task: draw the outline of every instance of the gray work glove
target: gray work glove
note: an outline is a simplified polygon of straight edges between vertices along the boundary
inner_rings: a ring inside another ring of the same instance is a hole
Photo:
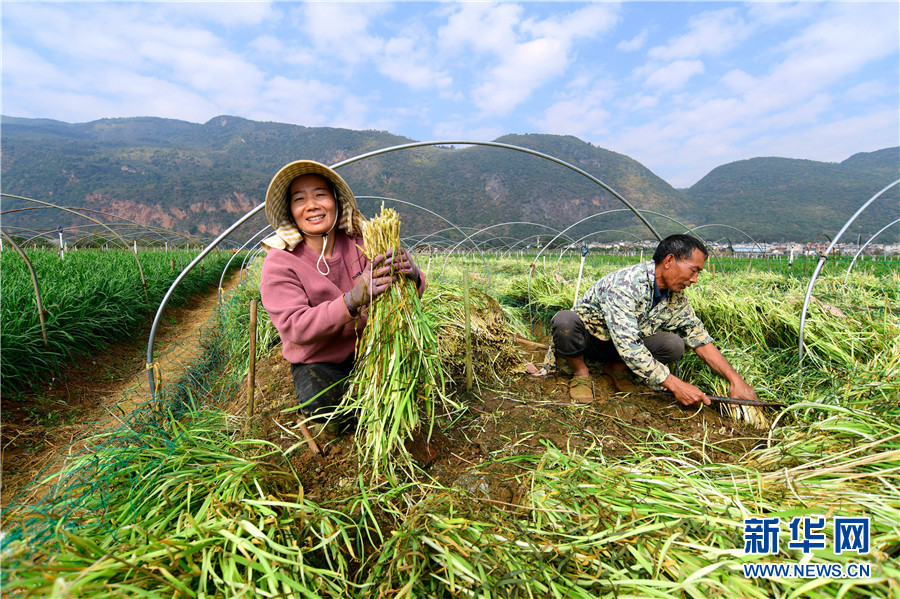
[[[376,256],[367,266],[354,285],[352,289],[344,294],[344,300],[351,315],[356,316],[361,308],[388,289],[392,281],[391,266],[385,264],[385,256]]]

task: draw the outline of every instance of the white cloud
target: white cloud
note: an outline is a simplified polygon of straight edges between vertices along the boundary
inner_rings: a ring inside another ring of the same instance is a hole
[[[484,116],[500,116],[508,114],[541,87],[564,73],[571,63],[572,44],[580,38],[598,36],[612,27],[617,21],[617,8],[610,5],[592,5],[567,14],[557,15],[541,20],[530,18],[522,20],[523,10],[521,6],[505,4],[495,5],[468,3],[463,5],[449,17],[446,25],[440,29],[441,46],[459,49],[465,47],[485,56],[492,65],[485,69],[472,93],[473,100]]]
[[[788,131],[803,125],[819,123],[826,113],[832,106],[832,100],[829,94],[819,93],[800,103],[759,119],[757,126],[757,130],[775,130]]]
[[[377,105],[377,98],[366,98],[350,95],[346,95],[341,98],[339,113],[334,117],[332,126],[353,129],[361,130],[373,128],[370,124],[369,112],[371,106]]]
[[[131,72],[125,69],[114,69],[103,73],[101,80],[104,86],[98,91],[107,98],[91,109],[92,114],[107,116],[148,116],[165,115],[193,122],[205,122],[213,115],[219,113],[219,106],[201,94],[164,80]]]
[[[595,139],[599,137],[604,137],[609,133],[608,124],[610,113],[604,106],[604,94],[600,92],[582,94],[557,101],[551,105],[544,111],[542,116],[536,123],[542,132],[563,135],[573,135],[585,139]]]
[[[562,72],[568,64],[566,48],[562,47],[558,41],[545,38],[516,45],[504,56],[501,63],[489,71],[483,82],[473,91],[473,99],[480,110],[487,115],[503,115],[508,113],[539,87]]]
[[[896,98],[898,91],[896,87],[892,88],[886,84],[884,80],[869,80],[852,87],[845,94],[846,98],[854,102],[863,102],[871,100],[880,99]]]
[[[317,58],[315,52],[308,47],[288,44],[273,35],[261,35],[250,41],[246,46],[253,51],[255,59],[263,63],[279,65],[280,64],[310,68],[316,64]]]
[[[364,3],[312,2],[303,4],[297,17],[295,27],[300,28],[299,39],[308,40],[323,57],[332,57],[351,64],[366,62],[374,55],[380,52],[383,46],[383,40],[369,33],[370,19],[388,10],[388,5]]]
[[[328,109],[340,101],[346,92],[340,87],[312,79],[306,80],[276,76],[265,83],[260,93],[258,107],[252,118],[297,123],[306,126],[320,126],[329,125],[332,114]]]
[[[521,21],[522,7],[514,4],[493,4],[473,2],[453,5],[454,11],[449,17],[446,24],[438,29],[438,42],[444,51],[459,53],[465,49],[470,49],[480,54],[501,54],[506,48],[515,44],[517,40],[516,29]]]
[[[632,98],[630,105],[631,109],[637,111],[655,108],[659,103],[659,97],[650,95],[640,94]]]
[[[749,156],[760,155],[774,155],[834,162],[842,161],[855,153],[900,145],[900,135],[897,128],[897,108],[891,108],[798,130],[785,134],[776,130],[766,131],[757,138],[751,141],[743,151]],[[868,198],[860,198],[861,202]]]
[[[653,59],[663,61],[673,61],[696,58],[701,56],[726,52],[748,37],[753,32],[753,27],[744,22],[735,8],[704,12],[690,19],[685,33],[672,39],[665,45],[652,48],[647,53]]]
[[[794,30],[791,36],[774,48],[780,61],[762,61],[765,72],[753,74],[747,71],[761,63],[752,59],[736,63],[748,66],[732,69],[719,77],[720,87],[701,87],[701,67],[694,61],[678,61],[651,70],[652,62],[636,72],[663,89],[675,89],[692,78],[692,93],[668,98],[657,107],[658,118],[639,126],[627,127],[619,137],[621,150],[642,161],[676,185],[688,185],[720,163],[759,155],[782,155],[838,160],[845,154],[872,148],[873,140],[882,138],[884,147],[898,142],[897,111],[877,112],[879,118],[842,119],[835,102],[842,83],[870,64],[898,52],[897,28],[883,24],[896,21],[897,7],[890,5],[866,5],[865,11],[852,4],[818,4],[814,8],[815,19]],[[718,42],[704,41],[706,50],[679,37],[676,41],[655,52],[655,56],[705,56]],[[852,93],[840,91],[840,96],[861,98],[884,89],[885,81],[894,80],[888,73],[885,79],[870,80]],[[872,135],[868,137],[849,131],[852,124]],[[895,87],[886,91],[885,99],[896,99]],[[853,141],[835,143],[839,132]],[[887,127],[875,135],[873,121]],[[806,9],[781,17],[797,19]],[[755,31],[759,23],[744,26],[744,31]],[[754,59],[766,49],[753,47]],[[805,153],[798,150],[805,144],[810,145]],[[689,26],[696,32],[699,20]]]
[[[203,122],[218,114],[319,126],[382,129],[415,138],[493,139],[500,135],[528,130],[575,135],[634,157],[675,184],[689,184],[720,163],[755,155],[789,154],[800,158],[829,151],[829,144],[846,155],[898,143],[897,3],[829,2],[709,4],[599,3],[357,3],[341,2],[177,3],[5,2],[2,13],[2,105],[5,114],[83,121],[110,116],[158,116]],[[629,18],[627,40],[616,28],[621,18]]]
[[[453,84],[453,78],[445,71],[438,70],[429,65],[430,59],[427,53],[421,50],[422,45],[419,40],[411,38],[393,38],[386,43],[382,57],[378,62],[378,70],[393,80],[401,82],[413,89],[447,89]]]
[[[660,66],[650,67],[645,70],[646,74],[645,83],[650,86],[660,88],[666,90],[674,90],[681,89],[693,76],[703,74],[705,70],[703,62],[699,60],[679,60]]]
[[[49,82],[55,82],[61,89],[80,84],[80,77],[50,62],[35,52],[8,40],[3,43],[3,77],[6,84],[3,88],[4,101],[10,93],[17,95],[39,96],[38,90],[46,90]]]
[[[257,25],[270,19],[279,18],[271,2],[258,0],[222,2],[222,0],[192,0],[188,2],[161,2],[156,7],[167,14],[168,19],[193,22],[200,20],[221,25],[230,28],[239,28]]]
[[[242,90],[259,88],[264,76],[257,67],[239,55],[229,51],[222,41],[208,32],[200,30],[188,31],[159,28],[148,32],[147,39],[139,42],[138,48],[140,55],[145,61],[157,64],[179,81],[198,91],[230,97],[241,94]]]
[[[612,29],[619,22],[618,6],[614,4],[594,4],[567,14],[559,16],[552,16],[542,21],[527,19],[522,26],[522,30],[537,37],[548,37],[561,40],[572,40],[584,37],[595,37]]]
[[[765,25],[779,25],[791,22],[795,23],[807,20],[813,16],[817,8],[815,2],[751,2],[745,6],[752,21]]]
[[[854,73],[868,63],[897,52],[897,32],[882,26],[885,19],[896,15],[896,8],[885,4],[888,10],[848,11],[840,4],[825,17],[805,28],[782,45],[781,49],[786,55],[783,61],[775,65],[767,76],[760,77],[758,84],[744,96],[749,112],[760,114],[790,107],[824,90],[844,77]]]
[[[643,29],[640,33],[630,40],[624,40],[618,43],[616,47],[619,50],[625,52],[633,52],[639,50],[644,47],[648,37],[648,29]]]
[[[458,141],[491,141],[509,132],[503,129],[500,125],[472,126],[468,118],[456,115],[445,119],[435,124],[433,128],[433,139],[437,140]]]
[[[759,84],[758,79],[740,69],[735,69],[726,73],[720,80],[733,94],[742,94],[750,91]]]
[[[646,64],[634,70],[634,75],[643,79],[645,84],[666,91],[681,90],[693,78],[706,72],[706,67],[701,58],[708,56],[717,58],[722,54],[731,50],[752,34],[754,28],[742,19],[736,8],[729,8],[703,12],[690,18],[685,33],[673,37],[665,44],[650,48],[647,53],[649,60]]]

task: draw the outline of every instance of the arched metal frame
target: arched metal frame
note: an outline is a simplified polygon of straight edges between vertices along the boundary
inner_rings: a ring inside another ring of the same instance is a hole
[[[746,236],[754,247],[759,248],[758,242],[754,238],[744,231],[736,227],[724,224],[716,223],[710,223],[691,228],[687,230],[687,233],[697,232],[697,230],[709,227],[721,227],[734,230]],[[766,255],[766,250],[762,248],[762,254]],[[731,243],[730,237],[729,242]]]
[[[646,210],[642,211],[631,210],[637,213],[642,222],[646,222],[659,242],[662,239],[659,234],[647,221],[642,214],[650,214],[667,219],[677,224],[682,228],[689,229],[687,225],[669,216],[653,211]],[[556,238],[555,238],[537,253],[529,268],[527,284],[529,313],[529,317],[533,320],[531,309],[531,282],[533,273],[538,259],[542,253]],[[627,209],[609,209],[586,217],[569,226],[560,233],[557,237],[564,234],[569,230],[593,218],[613,213],[627,211]],[[532,328],[534,323],[532,322]]]
[[[357,196],[357,200],[378,200],[395,202],[420,209],[445,222],[465,237],[464,241],[468,240],[475,246],[477,246],[470,236],[454,223],[442,216],[426,208],[407,201],[395,198],[376,196]],[[490,274],[488,265],[482,251],[481,256],[485,266],[487,282],[490,285]]]
[[[515,243],[510,246],[506,251],[506,255],[510,256],[512,252],[516,250],[517,247],[521,245],[526,244],[534,238],[537,241],[544,237],[548,237],[552,234],[549,233],[545,234],[533,234],[519,240]],[[554,235],[547,243],[544,247],[545,247],[551,242],[557,239],[560,235]],[[569,241],[574,241],[567,236],[566,236]]]
[[[431,237],[437,236],[448,231],[455,230],[471,230],[473,231],[478,230],[474,227],[467,227],[463,226],[459,227],[453,226],[426,234],[421,236],[421,239],[420,239],[414,243],[418,244],[425,243],[425,241]],[[448,241],[448,245],[451,243],[455,243],[455,241],[450,240],[447,238],[443,238]],[[411,239],[417,236],[410,236]]]
[[[522,240],[520,238],[508,236],[492,236],[477,243],[478,247],[483,248],[492,242],[498,242],[503,245],[492,246],[488,247],[488,251],[495,251],[501,254],[506,252],[515,244],[516,244]]]
[[[510,221],[508,222],[500,223],[488,226],[474,231],[471,236],[472,237],[498,227],[504,226],[521,225],[538,227],[549,230],[557,234],[560,232],[558,229],[539,223],[519,221]],[[462,240],[459,242],[450,249],[451,252],[457,248],[462,243],[467,240]],[[526,237],[525,239],[536,236],[533,234]]]
[[[633,237],[638,241],[642,240],[639,236],[631,232],[619,229],[607,229],[592,232],[581,237],[573,242],[573,245],[577,245],[587,238],[597,234],[613,232],[622,233]],[[563,256],[572,248],[570,246],[566,246],[561,251],[556,263],[558,266]]]
[[[878,231],[871,237],[867,241],[867,242],[860,247],[854,256],[849,266],[843,283],[846,284],[853,267],[858,258],[867,247],[883,232],[895,224],[900,223],[900,219],[897,219],[888,224]]]
[[[545,228],[557,233],[557,238],[560,230],[539,223],[511,221],[488,226],[473,232],[472,237],[484,232],[501,226],[518,225],[524,225]],[[462,240],[452,247],[448,251],[441,269],[441,273],[443,273],[450,256],[464,241],[472,241],[471,236],[466,239]],[[514,247],[530,238],[530,236],[514,244],[507,249],[507,253],[511,251]],[[490,285],[490,273],[487,271],[487,284]],[[474,246],[481,251],[480,246],[473,241]],[[482,258],[485,258],[482,251]]]
[[[824,237],[831,243],[825,251],[825,257],[829,253],[835,244],[832,240],[830,236],[825,233],[821,233],[814,238],[807,246],[806,250],[804,253],[804,277],[806,274],[806,264],[808,261],[808,256],[816,242],[819,238]]]
[[[91,221],[106,229],[121,241],[126,248],[129,245],[114,231],[106,225],[87,215],[81,214],[74,209],[53,205],[53,204],[30,198],[4,193],[0,195],[11,198],[35,203],[45,207],[54,208],[71,213]],[[143,270],[142,265],[136,254],[134,256],[137,263],[145,296],[146,301],[149,307],[149,301],[148,288]]]
[[[260,244],[247,253],[242,261],[241,266],[241,273],[239,277],[239,284],[243,282],[243,272],[254,259],[261,254],[265,253],[265,248]]]
[[[375,156],[401,150],[430,146],[443,146],[472,145],[501,148],[521,152],[551,161],[580,174],[604,188],[632,211],[653,233],[659,239],[659,234],[637,209],[613,189],[599,179],[579,168],[555,157],[527,148],[496,142],[462,141],[428,141],[398,145],[362,154],[334,164],[332,168],[336,169]],[[266,203],[262,202],[236,221],[213,240],[190,262],[174,281],[160,303],[153,321],[148,339],[147,358],[149,386],[151,399],[155,397],[156,386],[152,370],[153,358],[153,346],[162,314],[176,288],[192,269],[209,253],[233,232],[263,209]]]
[[[41,206],[17,208],[1,212],[0,214],[9,214],[34,210],[57,209],[64,209],[65,211],[86,212],[100,215],[123,222],[100,223],[91,219],[96,225],[106,228],[109,230],[113,227],[132,226],[142,231],[150,231],[158,233],[164,233],[187,240],[190,243],[200,244],[200,241],[188,235],[159,227],[141,224],[131,219],[117,215],[97,210],[80,207],[62,207],[49,203],[45,203],[41,202]],[[55,234],[57,230],[52,230],[43,232],[33,231],[36,237],[48,234]],[[66,227],[67,230],[72,229],[84,228],[91,225]],[[32,201],[28,198],[17,198]],[[9,196],[16,198],[18,196]]]
[[[49,346],[41,294],[39,286],[39,282],[36,273],[30,260],[21,247],[10,237],[0,229],[0,235],[7,240],[24,260],[29,271],[33,285],[41,330],[45,348]]]
[[[728,225],[717,223],[711,223],[709,224],[701,225],[687,230],[686,233],[693,233],[702,239],[696,232],[699,229],[707,227],[723,227],[735,230],[746,236],[750,241],[753,247],[759,248],[760,247],[757,241],[753,239],[753,237],[739,228]],[[719,267],[724,274],[725,271],[721,259],[716,253],[713,256],[719,264]],[[751,255],[748,259],[748,273],[751,263],[752,265],[752,252]],[[729,243],[732,247],[732,259],[734,256],[733,245],[729,237]],[[762,255],[766,257],[766,249],[762,247]]]
[[[222,285],[226,274],[231,263],[234,259],[241,251],[245,250],[247,246],[261,235],[271,228],[271,226],[267,225],[246,241],[229,259],[226,263],[222,271],[217,288],[217,300],[219,304],[221,304],[222,296]],[[242,261],[241,268],[243,272],[244,264]]]
[[[849,227],[864,210],[882,195],[890,189],[900,183],[900,178],[885,187],[874,195],[859,208],[848,220],[842,227],[824,253],[820,256],[809,283],[807,289],[802,309],[799,327],[799,345],[798,384],[802,384],[802,372],[804,352],[804,341],[805,323],[809,305],[811,299],[813,288],[820,272],[829,254],[845,232]]]

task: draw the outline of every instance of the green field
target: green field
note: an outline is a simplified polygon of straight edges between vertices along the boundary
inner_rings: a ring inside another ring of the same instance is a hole
[[[806,321],[804,362],[798,355],[801,310],[814,263],[805,276],[799,263],[721,257],[689,292],[692,303],[722,351],[764,399],[788,404],[743,452],[716,461],[704,434],[695,438],[628,424],[629,447],[612,452],[603,422],[586,409],[557,405],[533,394],[517,372],[510,335],[540,341],[550,315],[572,305],[580,267],[579,257],[472,256],[417,256],[430,281],[422,306],[443,350],[440,367],[452,380],[449,390],[464,409],[434,416],[457,482],[499,471],[517,490],[508,500],[482,496],[475,485],[452,484],[436,470],[422,467],[397,480],[370,478],[371,466],[344,448],[340,470],[326,490],[301,437],[287,447],[259,426],[223,409],[241,391],[247,366],[248,304],[257,297],[258,266],[241,287],[227,295],[210,334],[208,372],[202,383],[145,408],[120,429],[95,436],[92,449],[69,458],[56,494],[35,504],[15,506],[4,513],[3,588],[11,596],[106,597],[760,597],[897,597],[900,583],[900,262],[864,261],[844,283],[847,262],[829,261],[815,286]],[[526,431],[538,431],[564,419],[573,443],[503,447],[474,460],[467,437],[510,416],[518,404],[536,406]],[[762,563],[819,564],[826,573],[862,564],[869,568],[865,577],[766,578],[745,576],[744,565]],[[747,519],[780,518],[781,546],[767,555],[746,554]],[[471,325],[477,384],[471,396],[464,393],[462,277],[470,276]],[[867,518],[869,552],[835,551],[837,518]],[[789,545],[789,522],[821,518],[825,544],[806,551]],[[588,256],[580,292],[603,274],[638,260],[639,256]],[[680,374],[708,391],[724,394],[723,386],[698,359],[687,356]],[[277,338],[261,310],[259,359],[278,353]],[[499,397],[505,409],[488,409]]]
[[[44,315],[43,331],[33,283],[25,260],[16,252],[8,248],[0,253],[0,268],[3,274],[3,292],[0,301],[0,316],[2,320],[3,376],[3,398],[11,399],[57,374],[77,358],[88,355],[109,342],[128,339],[149,325],[158,306],[174,280],[196,255],[185,251],[145,251],[137,254],[127,251],[81,250],[67,253],[63,259],[53,250],[30,250],[26,253],[35,271]],[[224,266],[231,256],[231,252],[213,252],[187,276],[172,295],[171,305],[177,306],[199,290],[218,284]],[[239,267],[239,258],[231,264]]]

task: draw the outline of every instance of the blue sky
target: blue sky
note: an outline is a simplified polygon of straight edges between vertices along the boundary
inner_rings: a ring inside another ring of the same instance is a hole
[[[20,2],[4,0],[2,7],[2,114],[80,123],[107,117],[156,116],[201,123],[222,114],[302,125],[385,130],[417,140],[490,140],[507,133],[568,134],[636,159],[675,186],[688,187],[718,165],[758,155],[840,161],[853,154],[900,144],[900,2],[697,2],[551,3],[417,2],[381,3],[325,2],[136,2],[132,3]]]

